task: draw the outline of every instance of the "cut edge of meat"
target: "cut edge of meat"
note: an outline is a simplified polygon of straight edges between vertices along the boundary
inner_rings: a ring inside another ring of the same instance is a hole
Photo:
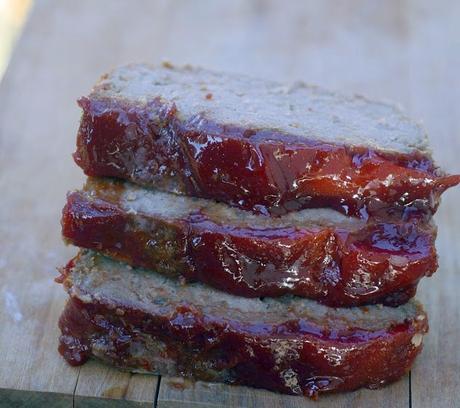
[[[171,375],[180,375],[206,381],[217,381],[254,386],[280,392],[315,397],[318,393],[351,390],[361,387],[375,388],[397,379],[407,372],[422,346],[423,336],[428,329],[426,316],[420,304],[414,301],[398,308],[372,306],[364,308],[340,309],[328,308],[312,302],[288,297],[283,300],[246,300],[194,285],[179,286],[173,281],[149,275],[104,258],[95,253],[87,252],[66,267],[61,278],[71,297],[60,321],[61,332],[60,351],[69,363],[79,365],[94,356],[119,367]],[[113,271],[106,273],[108,268],[119,269],[124,278],[117,278]]]

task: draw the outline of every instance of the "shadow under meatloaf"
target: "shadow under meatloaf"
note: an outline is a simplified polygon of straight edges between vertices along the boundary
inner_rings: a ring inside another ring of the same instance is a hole
[[[81,365],[92,355],[118,367],[134,371],[143,371],[166,375],[179,375],[201,380],[248,385],[285,393],[314,397],[320,392],[352,390],[361,387],[376,388],[398,379],[407,372],[422,346],[422,339],[428,328],[426,316],[419,302],[411,301],[400,307],[370,306],[363,308],[336,309],[320,305],[314,301],[288,296],[277,299],[246,299],[227,294],[199,284],[181,285],[176,281],[149,271],[135,269],[85,249],[62,270],[60,280],[70,294],[70,299],[60,319],[61,333],[59,351],[71,365]]]
[[[431,157],[425,132],[392,105],[369,100],[361,96],[344,96],[320,88],[298,83],[290,87],[274,82],[188,67],[175,68],[168,64],[157,67],[140,64],[121,67],[102,77],[88,97],[81,98],[79,103],[83,111],[74,159],[88,176],[117,177],[166,191],[219,200],[230,205],[260,213],[276,215],[305,208],[328,207],[363,218],[386,211],[410,209],[410,213],[432,214],[437,208],[440,196],[446,189],[459,183],[460,176],[447,176],[435,166]]]
[[[331,306],[350,306],[378,303],[394,306],[404,303],[414,295],[419,278],[433,274],[438,266],[434,243],[436,230],[432,223],[418,222],[379,222],[374,224],[327,209],[308,209],[275,218],[258,215],[209,200],[181,196],[143,188],[127,182],[109,179],[89,178],[83,190],[69,193],[62,217],[62,233],[67,242],[86,248],[94,249],[135,266],[145,267],[174,278],[182,277],[189,281],[200,281],[226,292],[247,297],[278,296],[292,294],[314,299]]]

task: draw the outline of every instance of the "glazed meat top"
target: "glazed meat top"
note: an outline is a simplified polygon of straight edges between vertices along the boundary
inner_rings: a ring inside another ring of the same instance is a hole
[[[143,64],[133,64],[120,67],[102,77],[91,93],[90,98],[108,98],[123,99],[129,102],[144,105],[157,98],[175,104],[178,116],[187,121],[195,117],[198,122],[203,118],[221,124],[237,125],[245,128],[256,129],[269,129],[315,141],[367,147],[378,150],[405,153],[417,151],[429,156],[428,140],[424,131],[419,125],[408,118],[396,107],[388,103],[373,101],[359,95],[349,96],[299,82],[289,85],[238,75],[226,74],[189,66],[175,67],[169,64],[158,66]]]

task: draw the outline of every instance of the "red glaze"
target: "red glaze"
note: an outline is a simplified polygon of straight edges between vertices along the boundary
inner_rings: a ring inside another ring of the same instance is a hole
[[[101,180],[87,191],[70,193],[63,212],[62,225],[63,236],[70,242],[78,246],[97,250],[117,259],[171,276],[180,275],[191,281],[200,281],[226,292],[247,297],[280,296],[288,293],[315,299],[330,306],[351,306],[378,303],[394,306],[404,303],[415,294],[416,286],[420,278],[431,275],[438,268],[434,241],[436,232],[432,225],[410,222],[369,224],[357,231],[322,226],[271,228],[256,229],[242,226],[226,225],[224,219],[217,223],[204,215],[191,213],[183,219],[169,219],[153,214],[132,213],[122,208],[118,195],[122,190],[122,182],[116,187],[109,181]]]
[[[331,207],[349,215],[364,217],[389,210],[410,208],[414,212],[431,214],[436,210],[440,196],[446,189],[460,183],[460,175],[443,175],[433,164],[431,159],[415,152],[411,154],[389,154],[362,147],[351,147],[307,140],[272,130],[246,129],[212,123],[200,114],[185,123],[178,118],[174,104],[167,105],[156,98],[146,109],[129,105],[120,100],[110,100],[81,98],[79,103],[83,111],[74,157],[77,164],[90,176],[111,176],[130,180],[136,183],[179,193],[218,200],[245,209],[261,213],[275,215],[310,207]]]
[[[177,375],[210,381],[219,381],[262,388],[283,393],[303,395],[315,398],[319,393],[352,390],[362,387],[376,388],[398,379],[407,372],[421,349],[420,342],[413,342],[418,333],[425,333],[428,328],[426,317],[423,312],[417,318],[376,331],[371,331],[357,327],[349,327],[339,330],[319,326],[303,319],[276,323],[246,323],[206,314],[184,301],[172,308],[165,299],[154,299],[158,311],[150,313],[124,305],[107,303],[103,300],[90,302],[71,297],[59,321],[61,332],[59,351],[70,365],[82,365],[93,353],[93,346],[100,348],[102,342],[106,350],[100,357],[118,367],[158,372],[158,367],[142,353],[131,354],[130,344],[145,346],[145,336],[160,341],[167,347],[156,358],[160,361],[165,358],[174,361]],[[297,381],[293,383],[286,382],[288,372],[294,374]],[[275,350],[282,346],[282,355]]]

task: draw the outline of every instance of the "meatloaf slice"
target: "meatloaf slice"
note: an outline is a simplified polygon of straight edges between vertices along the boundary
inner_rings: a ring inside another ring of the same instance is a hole
[[[241,208],[275,215],[310,207],[332,207],[345,213],[362,217],[395,207],[402,210],[409,208],[418,212],[435,212],[442,191],[460,182],[460,176],[445,176],[432,162],[425,132],[392,105],[372,101],[360,96],[344,96],[320,88],[299,83],[291,86],[238,75],[225,74],[192,67],[175,68],[168,64],[157,67],[139,64],[120,67],[102,77],[89,95],[78,100],[83,112],[77,140],[76,162],[89,176],[114,176],[167,191],[219,200]]]
[[[277,299],[247,299],[231,295],[197,284],[182,285],[161,275],[140,269],[134,269],[91,251],[83,251],[64,268],[60,280],[70,294],[70,299],[60,319],[61,333],[59,351],[71,365],[80,365],[92,356],[124,369],[150,372],[165,375],[179,375],[201,380],[248,385],[285,393],[313,396],[320,392],[352,390],[361,387],[376,388],[399,378],[408,371],[414,359],[421,349],[423,336],[427,330],[427,318],[420,304],[413,300],[397,308],[378,306],[343,309],[330,308],[309,300],[288,296]]]
[[[288,293],[315,299],[330,306],[350,306],[374,303],[382,303],[394,306],[405,302],[414,295],[417,283],[421,277],[432,274],[438,268],[434,243],[436,230],[432,224],[408,222],[382,222],[370,224],[353,217],[348,217],[329,209],[308,209],[274,218],[258,215],[209,200],[176,195],[142,188],[130,183],[108,179],[90,179],[83,190],[69,193],[62,217],[62,232],[67,241],[78,246],[97,250],[135,266],[141,266],[171,277],[182,277],[190,281],[200,281],[229,293],[248,297],[279,296]]]

